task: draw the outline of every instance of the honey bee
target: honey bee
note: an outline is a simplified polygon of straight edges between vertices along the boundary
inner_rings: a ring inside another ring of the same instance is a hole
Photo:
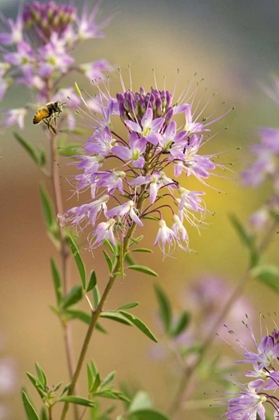
[[[47,103],[44,107],[40,108],[35,114],[33,118],[33,124],[38,124],[43,121],[47,126],[47,128],[55,134],[57,133],[55,127],[51,124],[53,120],[53,122],[56,123],[56,117],[58,117],[61,113],[63,111],[63,107],[64,103],[57,101],[55,102],[51,102]]]

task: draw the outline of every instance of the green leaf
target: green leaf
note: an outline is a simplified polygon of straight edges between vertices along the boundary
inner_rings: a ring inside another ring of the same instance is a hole
[[[94,377],[98,374],[98,370],[93,360],[91,358],[90,363],[89,365],[92,371],[92,373]]]
[[[56,393],[57,389],[58,391],[61,386],[63,382],[61,382],[57,384],[54,386],[54,393],[55,391]]]
[[[47,412],[45,407],[42,407],[41,411],[40,420],[48,420],[48,417]]]
[[[127,320],[125,316],[121,315],[121,313],[115,312],[110,311],[112,312],[106,311],[108,312],[103,311],[105,312],[101,312],[100,316],[101,318],[105,318],[110,319],[123,324],[128,325],[132,325],[132,323]]]
[[[103,388],[107,385],[113,381],[116,373],[117,372],[113,371],[109,373],[106,378],[102,381],[101,388]]]
[[[59,145],[57,149],[60,156],[70,157],[79,154],[78,151],[80,147],[80,144],[78,143],[71,142],[69,143],[63,143]],[[63,131],[64,133],[64,130]]]
[[[130,405],[129,409],[129,413],[132,413],[139,410],[148,409],[152,407],[152,403],[150,397],[147,392],[143,391],[138,391],[134,397]]]
[[[51,269],[53,281],[55,292],[57,305],[59,306],[62,300],[62,284],[60,274],[54,260],[51,257]]]
[[[67,402],[88,407],[93,407],[96,405],[90,400],[82,397],[74,396],[64,396],[66,397],[59,398],[59,400],[57,401],[63,402]]]
[[[170,420],[170,418],[165,416],[165,415],[158,411],[153,409],[142,409],[144,410],[133,411],[131,418],[129,415],[128,419],[135,420]]]
[[[256,246],[254,237],[249,234],[246,230],[245,228],[235,215],[231,214],[230,217],[231,222],[242,243],[248,248],[250,255],[250,268],[254,267],[258,264],[260,256],[259,254]]]
[[[172,311],[170,303],[165,293],[161,287],[157,284],[154,286],[159,306],[159,312],[161,320],[164,326],[165,332],[169,333],[171,325],[172,321]]]
[[[149,253],[153,253],[153,251],[149,249],[145,248],[135,248],[130,251],[134,252],[138,252]]]
[[[14,132],[13,134],[15,138],[21,145],[29,155],[31,158],[39,167],[43,165],[41,165],[41,160],[37,153],[37,152],[30,143],[23,139],[18,133]]]
[[[92,290],[93,296],[94,308],[95,310],[98,306],[100,301],[100,294],[98,286],[96,285]]]
[[[185,330],[189,324],[190,320],[191,317],[189,312],[185,311],[179,316],[179,317],[176,323],[172,328],[170,332],[170,334],[172,337],[176,337],[180,335],[181,333],[185,331]]]
[[[117,253],[117,246],[113,246],[109,240],[105,239],[104,242],[104,243],[114,255]]]
[[[140,242],[144,237],[144,235],[142,235],[136,238],[131,238],[131,246]]]
[[[111,259],[105,250],[103,250],[103,253],[107,263],[109,270],[109,272],[112,272],[113,264]]]
[[[78,319],[88,325],[90,324],[91,319],[91,315],[88,313],[81,310],[71,310],[73,309],[65,311],[67,312],[65,313],[70,316],[70,319]],[[80,287],[79,285],[78,287]]]
[[[82,284],[84,291],[86,288],[86,276],[85,267],[79,252],[78,248],[76,244],[71,236],[67,236],[67,241],[70,247],[76,263],[80,276]]]
[[[135,263],[135,262],[131,254],[132,253],[126,253],[125,257],[124,258],[125,263],[129,265],[129,266],[133,266]]]
[[[38,415],[34,407],[30,401],[25,391],[22,391],[22,398],[26,414],[27,414],[28,420],[40,420]]]
[[[146,325],[138,318],[131,314],[125,311],[118,311],[125,317],[141,331],[152,340],[156,342],[157,342],[157,340],[156,338]]]
[[[63,308],[66,308],[73,305],[79,301],[83,296],[83,291],[81,286],[74,286],[66,297],[62,305]]]
[[[94,381],[92,385],[92,390],[91,388],[90,392],[95,393],[99,387],[101,383],[101,381],[99,373],[97,373],[96,377],[95,375]]]
[[[121,306],[117,309],[118,311],[121,310],[130,309],[135,307],[139,305],[139,303],[137,302],[131,302],[126,304],[125,304]]]
[[[116,391],[109,389],[105,389],[95,393],[94,395],[97,396],[105,398],[114,399],[130,402],[126,395],[118,391]]]
[[[278,293],[279,293],[279,271],[277,267],[276,266],[268,265],[260,265],[262,266],[255,267],[251,272],[252,276],[253,276],[260,281]]]
[[[88,283],[86,290],[86,292],[88,292],[92,290],[97,284],[97,279],[96,274],[94,270],[91,270]]]
[[[43,213],[47,229],[49,232],[53,233],[57,231],[58,227],[55,214],[54,213],[54,207],[51,199],[48,193],[43,185],[40,185],[40,193],[42,204],[43,209]]]
[[[154,216],[145,216],[141,218],[145,220],[159,221],[160,219],[158,217]]]
[[[39,381],[35,376],[28,372],[26,372],[26,374],[30,380],[34,387],[35,387],[41,398],[44,398],[46,396],[42,389],[42,386]]]
[[[46,376],[44,372],[38,363],[35,363],[35,366],[37,374],[39,380],[42,385],[42,388],[45,389],[47,385],[47,381]]]
[[[148,267],[140,265],[131,265],[127,268],[130,269],[145,273],[146,274],[153,276],[158,277],[158,274],[154,271],[152,270]]]
[[[90,365],[88,363],[87,366],[87,374],[88,386],[88,390],[90,394],[92,391],[92,390],[94,383],[94,376]]]
[[[105,333],[103,334],[108,334],[108,332],[100,323],[96,323],[95,328],[97,330],[100,332]]]

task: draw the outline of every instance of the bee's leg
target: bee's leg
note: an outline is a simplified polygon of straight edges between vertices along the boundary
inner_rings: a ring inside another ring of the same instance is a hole
[[[56,135],[57,133],[56,129],[53,127],[53,125],[49,123],[48,127],[51,132],[52,130],[52,133]]]
[[[43,120],[45,124],[46,124],[48,129],[54,134],[58,134],[57,133],[55,129],[51,124],[50,121],[52,120],[49,118],[47,118]]]

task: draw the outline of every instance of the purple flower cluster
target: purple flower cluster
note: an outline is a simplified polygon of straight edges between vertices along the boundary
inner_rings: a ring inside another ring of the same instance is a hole
[[[240,342],[241,347],[244,351],[245,360],[237,361],[240,363],[248,363],[252,365],[252,370],[246,371],[245,376],[249,378],[253,378],[253,380],[244,385],[236,382],[233,382],[240,387],[241,391],[235,394],[233,398],[229,399],[228,404],[228,409],[226,415],[229,420],[254,420],[258,419],[262,420],[266,419],[265,407],[268,405],[273,408],[273,416],[274,420],[279,419],[279,398],[275,395],[279,388],[279,372],[278,368],[279,354],[279,330],[277,329],[270,334],[263,337],[260,343],[258,343],[251,328],[249,328],[255,347],[255,351],[251,351]]]
[[[279,128],[264,127],[259,130],[260,142],[251,146],[251,151],[255,158],[254,162],[245,169],[242,174],[243,183],[247,186],[257,188],[264,182],[268,181],[272,188],[271,193],[263,206],[256,211],[250,218],[250,222],[255,232],[257,232],[267,228],[268,225],[278,213],[279,209]],[[268,88],[264,88],[265,92],[278,104],[279,90],[278,80],[275,80],[273,87]]]
[[[1,15],[2,30],[0,34],[0,42],[2,46],[2,59],[0,63],[0,98],[2,100],[10,84],[21,84],[31,89],[36,96],[35,100],[43,104],[52,101],[67,102],[72,127],[75,119],[69,109],[75,109],[80,100],[73,89],[60,89],[58,84],[65,75],[74,70],[83,74],[91,80],[102,80],[104,71],[109,71],[113,69],[105,59],[80,65],[75,63],[72,53],[73,49],[82,41],[103,36],[102,29],[108,24],[109,18],[100,23],[96,22],[99,6],[97,5],[90,11],[86,5],[79,17],[75,6],[64,4],[58,4],[53,1],[43,3],[35,1],[20,7],[16,20],[8,19]],[[16,123],[23,129],[24,117],[27,111],[26,107],[18,109],[6,111],[5,126]],[[70,95],[71,100],[67,101]]]
[[[156,87],[147,92],[141,87],[137,93],[125,88],[121,78],[123,92],[111,97],[107,86],[103,93],[99,87],[99,108],[102,117],[91,115],[94,122],[94,131],[84,147],[84,154],[78,157],[79,162],[77,168],[83,172],[76,176],[77,192],[90,189],[91,201],[68,210],[64,215],[60,215],[61,223],[68,223],[80,230],[90,225],[89,245],[91,249],[97,247],[107,238],[114,246],[117,237],[121,242],[130,227],[134,225],[142,227],[146,219],[158,220],[159,228],[154,244],[158,244],[165,255],[177,246],[184,250],[189,250],[189,239],[185,224],[199,228],[205,215],[206,209],[203,199],[204,191],[192,191],[180,185],[180,177],[185,181],[191,174],[204,184],[217,165],[214,160],[215,155],[200,155],[200,149],[204,142],[204,134],[208,135],[206,142],[210,139],[209,126],[224,115],[214,119],[206,118],[205,112],[206,106],[199,111],[192,105],[197,91],[182,94],[178,103],[173,103],[172,94],[167,90],[160,90]],[[173,219],[170,228],[163,217],[166,210]],[[114,129],[120,121],[124,135]],[[88,122],[89,115],[86,110],[84,118]],[[180,114],[181,124],[174,120]]]

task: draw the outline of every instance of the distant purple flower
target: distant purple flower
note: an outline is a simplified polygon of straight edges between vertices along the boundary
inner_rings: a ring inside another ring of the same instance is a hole
[[[256,188],[265,182],[268,182],[268,189],[270,192],[263,206],[259,209],[251,216],[249,221],[251,224],[253,234],[258,234],[266,230],[278,220],[279,206],[279,129],[271,127],[263,127],[258,130],[260,141],[250,147],[251,154],[253,157],[253,161],[243,170],[242,175],[243,184],[249,187]],[[264,88],[265,92],[279,105],[279,79],[275,77],[273,87]]]
[[[10,126],[16,124],[17,124],[20,129],[22,130],[24,127],[24,119],[27,113],[27,109],[25,108],[20,108],[16,109],[13,109],[4,111],[5,118],[5,122],[6,126]]]
[[[98,3],[90,10],[88,5],[83,8],[81,17],[79,17],[77,9],[74,5],[66,4],[61,4],[51,1],[45,3],[34,1],[19,7],[18,15],[15,21],[1,17],[0,41],[2,45],[2,57],[0,67],[0,100],[4,97],[8,87],[12,84],[23,84],[33,91],[33,102],[35,94],[37,101],[43,105],[56,99],[61,102],[67,102],[60,120],[68,118],[68,128],[73,129],[75,125],[75,118],[68,104],[73,102],[72,97],[62,98],[64,89],[59,89],[57,82],[72,71],[82,72],[88,77],[98,82],[103,79],[105,73],[112,70],[112,66],[105,60],[82,64],[76,64],[72,54],[74,48],[85,39],[90,39],[103,36],[102,29],[109,23],[110,18],[98,23],[97,18],[99,7]],[[80,106],[80,98],[75,99],[76,105]],[[11,119],[8,125],[4,119],[3,126],[10,125]]]
[[[85,123],[91,120],[93,132],[84,147],[85,153],[79,158],[78,169],[83,172],[76,176],[78,192],[90,188],[92,199],[99,201],[104,195],[109,198],[106,202],[108,208],[99,213],[102,222],[113,219],[117,222],[113,226],[114,238],[122,239],[127,231],[133,224],[142,227],[146,218],[158,220],[159,228],[154,244],[159,246],[165,256],[171,254],[176,247],[189,251],[189,235],[183,223],[187,222],[193,226],[199,227],[206,212],[205,204],[201,196],[206,194],[202,191],[191,191],[179,185],[187,182],[187,178],[192,175],[200,180],[209,178],[210,174],[218,165],[213,162],[215,155],[200,155],[204,132],[208,135],[210,122],[201,114],[200,119],[207,122],[207,126],[198,121],[196,114],[192,116],[192,105],[185,96],[183,103],[175,104],[169,91],[154,88],[146,92],[142,87],[136,92],[126,88],[121,78],[123,93],[117,93],[115,97],[110,95],[108,87],[103,90],[98,86],[99,115],[80,110],[80,116],[84,116]],[[83,204],[67,211],[62,220],[78,227],[91,225],[91,248],[100,245],[99,225],[95,225],[96,217],[92,221],[90,213],[82,210],[82,220],[80,210],[85,208]],[[185,117],[185,124],[177,128],[177,123],[174,119],[178,113]],[[174,223],[169,227],[163,214],[165,210],[169,212]],[[120,120],[123,124],[125,131],[124,135],[117,132],[115,128]],[[184,181],[176,179],[185,174]],[[200,114],[205,112],[205,106]]]

